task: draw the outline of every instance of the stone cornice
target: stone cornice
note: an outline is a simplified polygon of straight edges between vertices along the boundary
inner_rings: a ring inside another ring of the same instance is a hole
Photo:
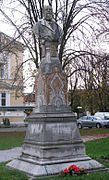
[[[14,89],[19,88],[19,90],[22,86],[17,85],[13,85],[2,81],[0,81],[0,89]]]

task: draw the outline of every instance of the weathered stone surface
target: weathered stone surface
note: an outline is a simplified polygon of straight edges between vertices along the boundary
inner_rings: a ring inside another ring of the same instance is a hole
[[[23,149],[21,159],[23,158],[23,160],[27,158],[28,157],[30,161],[33,160],[39,164],[49,164],[63,162],[67,162],[71,160],[73,156],[81,155],[85,155],[85,149],[81,139],[79,133],[76,123],[75,118],[72,114],[71,112],[70,114],[64,113],[53,114],[47,113],[49,114],[43,114],[42,116],[40,113],[38,118],[38,114],[31,116],[29,120],[28,128],[26,136],[24,146],[23,144]]]
[[[26,174],[37,177],[56,175],[62,170],[68,167],[73,164],[74,164],[81,168],[85,167],[84,168],[89,171],[98,171],[105,170],[104,166],[87,156],[85,152],[85,147],[83,143],[82,142],[76,123],[76,119],[73,113],[69,112],[65,113],[59,113],[59,111],[56,115],[56,113],[33,113],[29,118],[29,122],[24,144],[22,148],[22,155],[16,160],[14,160],[7,164],[8,167],[14,169],[25,172]]]
[[[89,158],[90,159],[83,157],[80,159],[76,158],[71,162],[55,164],[41,165],[36,164],[32,162],[24,161],[22,159],[22,161],[18,159],[16,161],[16,159],[10,162],[7,166],[7,167],[18,170],[24,172],[25,172],[29,175],[35,177],[44,177],[54,175],[58,175],[60,171],[64,170],[64,169],[69,167],[70,165],[74,164],[79,167],[82,168],[84,167],[86,171],[91,172],[97,172],[106,170],[108,169],[105,169],[103,165],[102,165],[96,161]]]
[[[42,70],[40,69],[38,74],[36,78],[36,108],[39,109],[40,109],[42,105],[43,107],[44,105],[49,106],[53,106],[56,108],[54,109],[59,109],[61,105],[62,106],[66,106],[68,104],[67,91],[67,82],[66,75],[64,73],[60,72],[60,68],[56,66],[51,66],[52,73],[49,73],[43,74]]]

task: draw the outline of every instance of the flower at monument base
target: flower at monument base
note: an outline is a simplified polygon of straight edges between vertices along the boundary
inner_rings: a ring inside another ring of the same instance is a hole
[[[76,167],[76,165],[71,165],[70,167],[71,169],[75,169]]]
[[[69,169],[67,167],[64,171],[64,173],[68,173],[69,171]]]
[[[59,172],[59,175],[61,175],[61,172]]]
[[[84,174],[88,174],[86,173],[84,168],[80,168],[75,165],[71,165],[70,167],[63,170],[64,171],[59,172],[59,175],[64,176],[76,176]]]

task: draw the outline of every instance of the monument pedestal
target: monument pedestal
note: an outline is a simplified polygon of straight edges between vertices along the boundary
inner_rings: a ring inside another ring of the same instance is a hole
[[[88,171],[98,171],[105,170],[104,166],[87,156],[85,152],[85,147],[80,137],[79,131],[77,127],[76,120],[76,119],[73,113],[69,112],[48,113],[42,112],[44,113],[34,113],[29,117],[29,121],[28,128],[27,130],[25,139],[21,156],[17,159],[14,160],[7,164],[7,167],[18,170],[24,172],[29,175],[35,177],[50,176],[60,174],[58,173],[73,164]]]

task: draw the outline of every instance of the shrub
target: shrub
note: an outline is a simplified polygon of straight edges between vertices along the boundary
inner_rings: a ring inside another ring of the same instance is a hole
[[[26,118],[25,117],[24,122],[28,122],[28,119]]]
[[[7,126],[11,125],[10,124],[10,122],[9,118],[3,118],[3,124]]]

